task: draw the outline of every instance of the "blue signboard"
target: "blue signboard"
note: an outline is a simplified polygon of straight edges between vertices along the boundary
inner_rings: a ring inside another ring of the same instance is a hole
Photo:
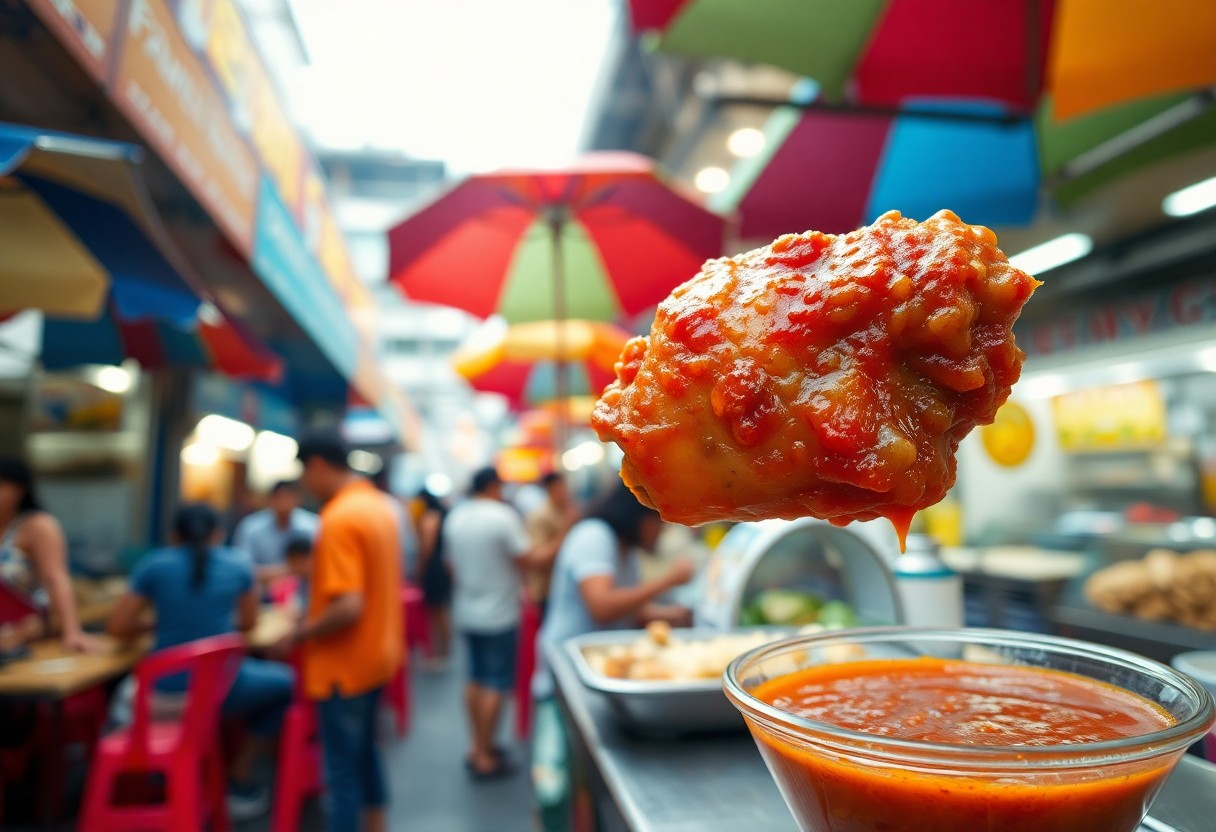
[[[263,178],[260,190],[252,263],[254,270],[342,375],[348,379],[354,378],[359,353],[358,337],[339,297],[305,243],[291,215],[267,179]]]

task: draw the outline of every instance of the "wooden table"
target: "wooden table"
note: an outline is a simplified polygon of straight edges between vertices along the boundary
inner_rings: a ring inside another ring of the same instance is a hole
[[[291,632],[299,615],[296,610],[274,606],[264,606],[253,629],[249,633],[247,638],[250,649],[254,651],[264,650],[276,644]]]
[[[122,643],[105,635],[95,637],[101,642],[102,650],[97,653],[75,653],[68,650],[56,638],[39,641],[31,645],[30,656],[0,667],[0,698],[41,699],[48,700],[63,699],[128,673],[151,647],[151,637],[145,637],[132,642]],[[250,650],[265,650],[290,632],[296,617],[295,611],[274,607],[263,608],[254,629],[247,635]]]
[[[56,638],[32,643],[28,657],[0,667],[0,699],[45,702],[50,708],[51,744],[56,745],[63,729],[63,702],[71,696],[94,687],[106,684],[130,672],[152,646],[151,635],[127,642],[121,642],[108,636],[98,636],[102,649],[96,653],[77,653],[70,651]],[[297,615],[295,611],[277,607],[264,607],[253,630],[248,635],[249,648],[254,651],[267,649],[291,631]],[[53,817],[52,791],[48,789],[46,796],[40,795],[38,815],[40,828],[49,828]]]
[[[149,648],[151,641],[147,638],[124,644],[105,636],[100,636],[102,652],[88,654],[69,651],[56,638],[33,643],[29,657],[0,667],[0,698],[60,700],[128,673]]]

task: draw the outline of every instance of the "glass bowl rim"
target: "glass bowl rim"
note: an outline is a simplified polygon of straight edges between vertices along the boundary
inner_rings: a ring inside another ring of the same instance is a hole
[[[796,636],[756,647],[733,659],[723,675],[724,694],[747,717],[760,721],[765,729],[785,735],[791,740],[831,746],[838,751],[906,762],[956,764],[968,762],[996,769],[1068,768],[1093,764],[1097,760],[1123,762],[1156,757],[1183,749],[1206,734],[1216,716],[1216,700],[1198,681],[1168,666],[1129,651],[1063,637],[990,628],[954,628],[887,626],[838,630]],[[742,687],[737,678],[743,667],[785,650],[822,647],[832,643],[873,643],[896,641],[931,641],[1044,649],[1075,654],[1120,666],[1167,683],[1180,690],[1187,699],[1200,703],[1195,715],[1149,734],[1093,742],[1040,746],[1015,745],[997,746],[965,745],[894,738],[841,727],[792,714],[763,701]]]

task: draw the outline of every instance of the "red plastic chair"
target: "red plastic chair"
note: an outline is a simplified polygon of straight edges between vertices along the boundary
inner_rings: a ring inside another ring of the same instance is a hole
[[[401,597],[403,610],[405,654],[401,669],[394,676],[385,688],[384,699],[394,718],[395,731],[398,737],[403,737],[409,732],[412,694],[410,671],[411,654],[416,646],[428,656],[433,653],[423,594],[419,588],[410,583],[402,586]]]
[[[297,652],[291,662],[296,671],[296,685],[294,699],[285,714],[280,734],[273,808],[271,820],[271,832],[297,832],[302,808],[305,800],[320,792],[322,787],[320,738],[315,703],[304,695],[301,655]]]
[[[539,605],[530,600],[524,599],[518,637],[515,688],[515,712],[516,734],[519,739],[526,739],[530,734],[533,715],[531,685],[536,666],[536,642],[541,623],[541,613]]]
[[[184,644],[154,653],[140,662],[135,671],[137,685],[131,726],[102,738],[89,773],[79,829],[83,832],[130,832],[134,830],[201,831],[209,817],[213,831],[224,832],[231,829],[225,803],[226,785],[219,740],[220,707],[235,678],[246,647],[240,635],[230,634]],[[152,693],[157,680],[179,673],[189,674],[185,708],[179,721],[153,722],[150,711]],[[116,786],[124,775],[144,775],[163,774],[166,798],[164,803],[120,805],[115,800]]]
[[[410,720],[412,693],[411,689],[410,666],[411,656],[416,649],[427,657],[434,657],[435,653],[423,593],[416,585],[406,583],[402,588],[401,597],[404,613],[403,618],[405,626],[405,657],[400,673],[394,676],[385,690],[385,701],[393,713],[397,736],[402,737],[408,733]]]

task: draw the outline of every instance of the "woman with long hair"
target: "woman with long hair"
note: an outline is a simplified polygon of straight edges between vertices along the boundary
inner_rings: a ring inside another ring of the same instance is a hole
[[[665,574],[647,581],[640,580],[638,551],[653,552],[663,525],[658,513],[644,505],[619,481],[602,497],[585,518],[574,525],[564,539],[554,564],[547,611],[537,641],[537,669],[531,684],[536,705],[532,769],[542,828],[548,832],[566,829],[571,791],[566,731],[554,698],[554,682],[545,662],[545,650],[578,635],[600,630],[636,627],[657,619],[686,625],[690,616],[686,608],[655,604],[656,600],[672,589],[688,582],[695,575],[691,561],[677,561]]]
[[[97,643],[84,633],[79,621],[69,571],[65,537],[57,519],[43,508],[37,496],[32,470],[23,460],[13,457],[0,457],[0,581],[29,600],[31,604],[46,611],[57,625],[62,642],[72,650],[91,650]]]
[[[181,506],[174,519],[173,545],[147,553],[130,576],[130,589],[118,602],[108,622],[108,632],[119,638],[132,638],[147,630],[147,612],[154,614],[153,630],[156,650],[236,631],[247,632],[254,627],[260,606],[253,562],[244,553],[219,545],[223,537],[218,514],[206,504]],[[235,819],[248,819],[265,812],[269,805],[267,791],[254,783],[252,772],[257,755],[272,746],[283,715],[293,696],[294,673],[286,664],[245,657],[221,710],[225,718],[239,718],[248,725],[250,736],[232,760],[229,770],[229,808]],[[157,683],[157,694],[181,694],[185,689],[188,679],[170,677]]]
[[[687,609],[655,604],[654,600],[694,577],[691,561],[677,561],[665,574],[645,582],[640,579],[638,551],[653,552],[664,524],[656,511],[641,504],[629,489],[618,482],[601,498],[584,519],[575,524],[565,538],[554,565],[549,610],[538,637],[538,670],[532,686],[538,700],[552,695],[552,680],[542,662],[546,646],[558,645],[575,636],[600,630],[636,627],[657,619],[686,624]]]
[[[434,641],[435,662],[440,665],[447,660],[450,648],[451,626],[452,578],[443,552],[443,528],[447,515],[447,509],[437,496],[425,489],[417,495],[423,509],[417,521],[419,547],[418,583],[423,592],[430,632]]]

